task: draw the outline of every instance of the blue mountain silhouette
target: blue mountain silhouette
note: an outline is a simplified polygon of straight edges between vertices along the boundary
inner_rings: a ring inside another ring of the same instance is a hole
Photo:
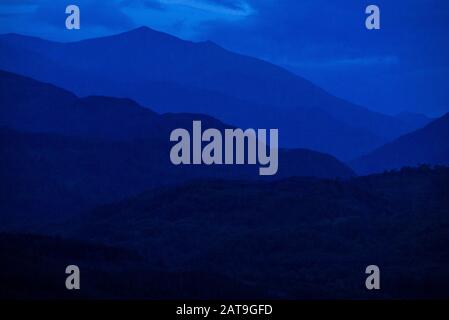
[[[80,98],[65,90],[21,76],[0,70],[0,152],[1,156],[0,177],[6,188],[2,192],[0,223],[3,227],[8,224],[26,225],[36,219],[40,222],[53,219],[61,213],[72,214],[85,210],[91,206],[131,196],[147,189],[202,178],[239,179],[276,179],[294,176],[312,176],[326,178],[347,178],[355,175],[350,168],[330,155],[303,149],[279,150],[279,170],[276,176],[265,178],[258,176],[258,166],[173,166],[169,158],[170,143],[169,138],[171,130],[180,127],[191,127],[193,120],[201,120],[204,128],[211,127],[222,129],[232,127],[206,115],[196,114],[158,114],[128,99],[93,96]]]
[[[279,128],[281,133],[281,145],[285,147],[303,147],[329,153],[344,159],[351,159],[363,154],[402,134],[417,128],[399,119],[370,111],[333,96],[306,80],[282,68],[261,60],[233,53],[211,42],[190,42],[147,28],[143,27],[127,32],[112,36],[69,43],[60,43],[14,34],[0,35],[0,68],[52,83],[83,96],[88,95],[104,95],[130,98],[159,112],[188,112],[205,113],[237,126],[267,128]]]
[[[132,198],[99,207],[81,217],[69,220],[58,234],[136,250],[147,256],[154,264],[168,266],[175,270],[198,270],[204,273],[217,273],[269,290],[271,298],[358,298],[379,299],[361,285],[365,279],[362,272],[374,257],[381,266],[389,266],[387,273],[391,280],[386,281],[380,293],[388,298],[431,296],[447,297],[449,280],[445,275],[449,262],[447,258],[448,223],[449,169],[444,167],[432,169],[422,167],[340,181],[309,178],[292,178],[273,182],[217,181],[198,181],[146,192]],[[410,265],[410,258],[420,263]],[[211,286],[205,281],[205,290]]]
[[[379,172],[390,169],[397,169],[406,166],[417,166],[422,164],[433,165],[449,165],[449,112],[443,116],[433,121],[424,127],[415,131],[400,137],[393,141],[375,150],[374,151],[351,162],[352,167],[361,174],[365,174]]]

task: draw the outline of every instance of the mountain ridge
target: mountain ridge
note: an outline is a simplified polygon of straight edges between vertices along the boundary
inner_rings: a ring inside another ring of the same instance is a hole
[[[449,262],[447,252],[447,210],[449,189],[445,186],[449,175],[449,167],[409,169],[342,181],[310,178],[291,178],[272,182],[251,181],[195,181],[173,187],[147,191],[132,198],[98,207],[82,216],[65,222],[64,235],[132,249],[153,259],[154,263],[178,270],[216,271],[240,280],[268,287],[277,297],[308,298],[318,293],[312,289],[320,288],[322,299],[328,291],[343,297],[350,291],[354,296],[373,298],[362,285],[365,280],[363,272],[374,256],[380,265],[389,266],[390,281],[386,281],[382,291],[388,297],[427,294],[428,279],[435,279],[431,285],[447,295],[445,271]],[[417,267],[410,266],[410,259],[421,261]],[[408,286],[403,288],[405,273]],[[354,281],[334,281],[350,278]]]
[[[287,70],[263,60],[235,53],[209,42],[191,42],[148,28],[139,28],[116,35],[65,43],[54,42],[50,44],[34,39],[31,45],[28,38],[11,40],[4,36],[0,36],[0,45],[6,49],[0,56],[0,68],[28,75],[39,80],[47,80],[80,95],[100,95],[129,97],[146,106],[150,106],[159,112],[174,112],[170,108],[174,105],[181,109],[175,111],[207,113],[230,123],[242,122],[244,127],[260,127],[267,123],[288,133],[280,143],[285,147],[302,147],[332,154],[340,158],[349,159],[366,152],[411,129],[408,125],[392,117],[377,113],[335,97],[308,81]],[[165,83],[172,85],[163,99],[157,98],[160,87],[154,87],[154,83]],[[335,127],[329,130],[318,119],[334,117]],[[311,109],[317,115],[313,122],[306,118]],[[301,141],[300,136],[319,137],[310,143],[305,139]],[[15,50],[21,52],[26,49],[30,52],[25,55],[9,52]],[[303,128],[293,122],[307,123],[308,127]],[[353,127],[353,133],[347,134],[349,127]],[[220,99],[227,97],[227,106]],[[243,108],[247,114],[240,114]]]
[[[389,143],[386,144],[368,154],[354,160],[349,163],[352,168],[357,172],[361,174],[367,174],[381,172],[385,170],[396,169],[406,166],[417,166],[422,164],[429,165],[445,165],[449,164],[449,143],[447,139],[449,136],[449,112],[441,117],[432,121],[422,128],[402,136]]]
[[[263,179],[279,179],[292,176],[313,176],[327,178],[348,178],[355,175],[353,170],[333,156],[306,149],[279,150],[279,172],[273,177],[259,177],[257,165],[176,166],[171,163],[169,155],[172,144],[169,139],[171,130],[178,128],[191,128],[193,120],[201,120],[203,128],[211,127],[221,130],[233,127],[207,115],[186,113],[161,115],[139,105],[131,100],[97,96],[80,98],[73,94],[49,84],[45,84],[29,78],[0,71],[0,174],[3,184],[0,219],[3,225],[22,219],[26,222],[34,220],[26,213],[39,212],[34,218],[42,220],[53,218],[62,212],[73,214],[86,209],[91,205],[132,195],[149,188],[201,178],[244,179],[254,180]]]

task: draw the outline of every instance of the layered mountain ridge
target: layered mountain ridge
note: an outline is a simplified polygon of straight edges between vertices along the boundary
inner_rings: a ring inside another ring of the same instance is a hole
[[[68,43],[58,43],[30,37],[10,34],[0,36],[0,68],[52,83],[81,95],[102,95],[132,98],[141,104],[149,107],[158,112],[191,112],[207,114],[238,126],[264,128],[278,128],[282,133],[281,146],[306,148],[328,153],[346,160],[362,155],[390,140],[416,128],[415,124],[411,124],[396,118],[370,111],[333,96],[306,80],[282,68],[258,59],[233,53],[211,42],[190,42],[147,28],[143,27],[117,35]]]

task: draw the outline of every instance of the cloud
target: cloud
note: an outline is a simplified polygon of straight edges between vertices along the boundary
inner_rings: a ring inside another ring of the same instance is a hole
[[[133,27],[134,25],[131,18],[123,13],[117,1],[83,0],[79,0],[75,3],[80,7],[82,26],[86,28],[91,27],[101,27],[107,30],[121,30]],[[33,18],[39,22],[57,27],[61,27],[61,20],[63,24],[66,18],[65,13],[65,9],[67,5],[67,1],[54,0],[52,1],[42,1],[36,9]]]
[[[124,7],[142,7],[147,9],[160,10],[164,10],[165,6],[158,0],[123,0],[119,2],[119,6]]]
[[[136,7],[159,10],[170,11],[170,10],[177,11],[179,7],[188,7],[202,12],[202,13],[206,19],[208,13],[228,15],[238,15],[245,16],[253,13],[253,9],[246,1],[240,0],[122,0],[120,2],[120,6],[127,7]],[[187,16],[184,18],[188,19],[190,17]],[[198,16],[197,14],[192,16]]]
[[[225,7],[238,10],[239,9],[243,9],[248,6],[248,3],[244,1],[234,0],[204,0],[204,2]]]
[[[220,0],[216,1],[208,0],[160,0],[160,2],[169,5],[182,5],[207,12],[218,13],[218,14],[229,15],[246,16],[251,15],[254,11],[252,7],[248,3],[244,1],[230,0]]]
[[[0,33],[5,33],[12,32],[45,38],[46,39],[60,41],[71,41],[107,35],[128,30],[136,26],[132,18],[123,12],[120,2],[122,0],[110,0],[106,1],[98,0],[79,0],[75,1],[51,0],[27,0],[23,1],[5,0],[1,0],[0,11]],[[80,7],[81,19],[81,30],[70,31],[65,28],[65,20],[67,16],[65,9],[68,4],[75,4]]]
[[[344,58],[330,59],[320,60],[302,61],[299,63],[286,63],[286,65],[296,68],[342,68],[365,67],[371,67],[388,66],[395,65],[399,64],[400,60],[397,56],[391,55],[389,56],[370,56],[356,57]]]
[[[127,30],[135,26],[133,22],[132,18],[123,13],[119,4],[119,0],[102,1],[100,0],[78,0],[74,2],[80,7],[81,15],[81,29],[75,32],[68,33],[65,27],[65,20],[67,16],[65,12],[66,5],[73,3],[63,0],[26,0],[22,1],[8,0],[1,0],[0,7],[0,32],[14,32],[43,37],[55,40],[67,41],[113,33]]]
[[[36,4],[36,1],[34,0],[2,0],[0,3],[0,7],[7,6],[15,6],[32,5]]]

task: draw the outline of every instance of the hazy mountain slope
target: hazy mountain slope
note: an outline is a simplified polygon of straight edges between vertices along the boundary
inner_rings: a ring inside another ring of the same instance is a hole
[[[415,128],[395,118],[376,113],[334,97],[307,81],[279,67],[260,60],[232,53],[210,42],[192,43],[146,28],[141,28],[118,35],[63,44],[15,35],[4,35],[0,37],[0,46],[6,48],[0,54],[0,68],[15,71],[56,84],[82,95],[96,94],[129,97],[159,112],[175,111],[207,113],[228,122],[248,127],[269,124],[286,132],[281,144],[288,147],[305,147],[333,154],[346,159],[362,154],[380,145],[387,140]],[[310,108],[318,115],[310,119],[306,118]],[[333,125],[328,130],[329,118],[333,119]],[[301,127],[302,123],[308,123],[308,128]],[[314,136],[321,137],[314,140],[309,138]],[[344,148],[349,144],[353,148]]]
[[[150,138],[162,129],[163,125],[157,114],[145,108],[140,107],[134,102],[128,99],[122,99],[102,97],[93,97],[79,98],[69,92],[49,84],[42,83],[29,78],[6,72],[0,71],[0,99],[2,106],[0,110],[0,125],[10,127],[21,130],[41,132],[55,132],[63,134],[113,139]]]
[[[0,71],[0,125],[9,127],[21,131],[56,133],[64,135],[115,141],[143,140],[146,144],[153,143],[156,153],[163,152],[168,162],[168,152],[170,148],[169,135],[172,130],[178,128],[185,128],[191,131],[192,120],[201,120],[203,129],[212,127],[221,130],[234,127],[225,124],[218,120],[206,115],[200,114],[182,113],[158,114],[137,104],[133,100],[93,96],[82,98],[78,98],[71,93],[51,85],[40,82],[8,72]],[[320,177],[352,176],[351,170],[331,156],[316,152],[303,150],[281,150],[279,176],[308,175]]]
[[[375,135],[367,131],[342,122],[319,108],[312,108],[306,107],[296,109],[293,116],[289,113],[278,112],[278,109],[267,105],[260,105],[252,103],[223,94],[208,90],[188,87],[168,82],[155,82],[151,81],[140,84],[125,85],[121,83],[113,90],[116,94],[120,92],[122,96],[140,97],[138,101],[151,101],[151,106],[154,106],[154,110],[162,112],[169,110],[173,112],[191,112],[209,114],[236,126],[244,128],[250,127],[255,128],[280,128],[280,145],[286,147],[301,147],[332,154],[343,159],[347,159],[354,155],[369,151],[385,142],[384,138]],[[99,89],[102,84],[93,86]]]
[[[345,178],[355,175],[352,170],[332,156],[304,149],[279,150],[279,171],[274,177],[259,177],[258,165],[175,166],[170,162],[169,151],[173,144],[169,140],[170,131],[178,127],[191,128],[193,120],[201,120],[203,128],[214,127],[222,130],[229,127],[218,120],[201,114],[168,114],[160,115],[138,105],[131,100],[105,97],[94,97],[78,98],[65,90],[24,77],[0,71],[0,123],[3,127],[0,131],[1,216],[1,228],[14,225],[24,228],[55,219],[85,210],[94,205],[127,197],[153,187],[181,182],[202,177],[230,179],[275,179],[294,176],[338,177]]]
[[[156,139],[162,136],[164,141],[168,139],[170,131],[178,127],[191,128],[191,121],[195,116],[191,116],[182,123],[175,123],[166,117],[162,117],[147,108],[143,108],[131,100],[102,97],[94,97],[78,98],[70,92],[58,88],[52,85],[43,83],[21,76],[0,70],[0,100],[2,104],[0,111],[0,125],[7,126],[21,130],[42,132],[54,132],[69,135],[85,136],[112,139]],[[303,109],[300,121],[287,117],[280,119],[285,123],[289,123],[291,131],[284,130],[280,132],[280,141],[295,139],[306,147],[311,149],[318,144],[322,145],[324,149],[337,153],[341,151],[352,154],[354,150],[374,140],[382,140],[362,134],[358,130],[341,124],[333,118],[321,113],[316,109]],[[204,119],[204,126],[214,127],[220,129],[226,127],[223,123],[204,115],[196,115],[196,120]],[[319,135],[314,129],[314,122],[319,122],[327,129]],[[259,123],[263,126],[253,126],[253,128],[271,128],[270,122]],[[275,123],[283,115],[279,115],[271,120]],[[250,116],[241,105],[243,114]],[[336,135],[340,135],[337,140],[330,138]],[[244,125],[242,121],[235,125]],[[352,140],[352,144],[347,143]]]
[[[35,230],[36,225],[45,224],[88,209],[96,205],[121,199],[142,192],[147,189],[169,184],[174,184],[200,178],[245,179],[278,179],[283,177],[300,176],[335,177],[347,178],[353,175],[352,170],[331,156],[307,150],[280,151],[279,170],[277,175],[265,178],[258,175],[258,166],[175,166],[171,164],[169,157],[170,144],[151,141],[101,141],[84,138],[62,136],[53,134],[21,133],[6,129],[0,129],[0,223],[0,230],[9,230],[15,226],[20,230]]]
[[[421,128],[429,123],[434,120],[436,119],[432,118],[431,118],[423,114],[403,111],[395,116],[397,118],[403,122],[408,124],[417,128]]]
[[[443,164],[449,164],[449,113],[442,117],[433,121],[421,129],[400,137],[392,142],[385,145],[370,153],[355,160],[350,163],[353,168],[358,172],[362,174],[382,171],[405,166],[416,166],[422,164],[428,164],[432,165]]]

